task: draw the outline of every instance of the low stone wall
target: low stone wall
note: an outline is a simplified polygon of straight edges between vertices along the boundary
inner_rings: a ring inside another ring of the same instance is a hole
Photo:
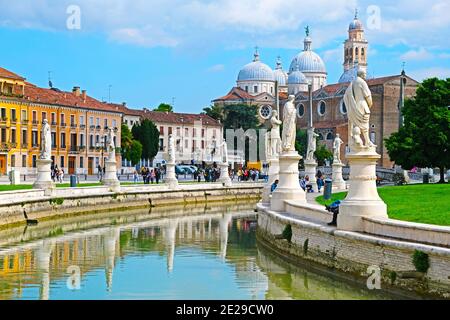
[[[447,248],[391,239],[360,233],[336,230],[336,228],[327,226],[322,223],[303,220],[295,214],[288,214],[273,212],[261,204],[258,204],[258,239],[276,251],[293,259],[299,259],[319,264],[337,270],[342,271],[352,276],[358,281],[365,282],[368,276],[367,272],[368,266],[379,266],[382,272],[382,288],[390,288],[406,290],[410,292],[428,297],[450,298],[450,249]],[[412,261],[415,249],[428,254],[430,266],[426,274],[416,272]],[[288,224],[292,227],[292,237],[290,242],[279,238]]]
[[[442,246],[450,247],[450,227],[416,223],[409,222],[391,219],[386,220],[377,218],[367,218],[363,217],[363,224],[364,232],[372,235],[423,243]],[[286,212],[293,214],[297,217],[308,221],[328,223],[332,220],[332,214],[325,210],[323,206],[308,203],[304,204],[286,200]]]
[[[180,185],[177,190],[172,190],[164,186],[122,186],[120,192],[112,192],[108,187],[66,188],[57,188],[52,196],[45,196],[35,190],[28,190],[32,196],[27,197],[28,193],[24,191],[22,196],[18,196],[14,193],[0,194],[0,226],[4,227],[14,224],[26,223],[24,212],[30,219],[47,219],[57,216],[67,216],[80,214],[101,212],[109,210],[128,210],[132,208],[149,207],[157,207],[176,204],[191,204],[205,202],[247,200],[257,201],[261,196],[263,184],[252,184],[236,185],[229,187],[224,187],[220,184],[197,184],[195,185]]]
[[[395,220],[391,219],[387,220],[383,220],[374,218],[363,218],[364,232],[377,235],[406,240],[436,245],[441,245],[450,247],[450,227],[439,226]]]

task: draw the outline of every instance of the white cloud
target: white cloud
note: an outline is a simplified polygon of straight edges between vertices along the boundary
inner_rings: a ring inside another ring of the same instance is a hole
[[[212,66],[207,69],[208,72],[215,73],[223,71],[225,68],[226,67],[222,64],[217,64]]]
[[[412,50],[408,51],[402,55],[401,54],[400,59],[405,61],[420,60],[427,60],[432,58],[433,56],[433,54],[425,49],[426,48],[422,47],[417,50]]]
[[[407,73],[411,76],[411,77],[419,81],[432,77],[445,78],[450,78],[450,68],[434,67],[430,67],[432,68],[428,68],[413,70]]]
[[[354,7],[360,8],[360,18],[366,27],[370,18],[365,10],[374,0],[186,0],[77,0],[76,4],[80,6],[82,15],[81,32],[104,32],[111,40],[143,46],[209,47],[214,46],[225,48],[248,47],[257,44],[268,47],[291,48],[301,48],[304,33],[303,28],[306,24],[310,24],[315,48],[321,48],[333,41],[345,39],[347,27],[353,16]],[[450,38],[450,0],[415,0],[413,5],[410,0],[387,1],[376,1],[381,11],[381,28],[377,30],[367,30],[367,37],[372,45],[389,45],[402,43],[412,48],[426,48],[435,47],[442,50],[448,49],[450,44],[444,40]],[[0,25],[19,28],[36,28],[50,30],[65,31],[67,15],[66,10],[68,5],[73,4],[73,0],[24,0],[18,1],[0,0]]]

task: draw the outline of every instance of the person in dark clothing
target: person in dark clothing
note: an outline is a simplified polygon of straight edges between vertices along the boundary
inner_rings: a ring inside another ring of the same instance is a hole
[[[326,210],[332,213],[333,213],[333,218],[332,222],[328,223],[328,225],[333,226],[337,226],[337,217],[339,213],[339,207],[342,201],[338,200],[336,201],[329,205],[330,206],[326,205]]]

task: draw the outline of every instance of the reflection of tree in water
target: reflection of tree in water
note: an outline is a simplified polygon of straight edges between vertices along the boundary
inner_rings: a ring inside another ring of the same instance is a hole
[[[231,230],[229,232],[229,253],[233,252],[233,255],[247,255],[256,252],[256,242],[254,218],[246,218],[234,219],[231,226]]]

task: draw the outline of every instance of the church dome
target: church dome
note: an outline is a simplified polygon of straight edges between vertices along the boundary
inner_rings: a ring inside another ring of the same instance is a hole
[[[258,52],[256,51],[254,55],[254,61],[244,66],[240,71],[238,77],[238,81],[274,81],[274,72],[269,66],[265,64],[260,61]]]
[[[276,67],[274,71],[274,78],[278,83],[278,85],[282,86],[286,86],[288,82],[288,74],[283,70],[281,60],[279,56],[278,58]]]
[[[349,27],[349,31],[354,30],[361,30],[363,29],[363,25],[361,21],[358,18],[358,12],[356,9],[354,20],[350,23]]]
[[[292,72],[298,67],[301,72],[322,73],[326,73],[326,68],[324,63],[320,56],[313,51],[311,49],[312,40],[309,34],[309,27],[306,27],[306,36],[304,40],[304,50],[295,56],[292,61],[290,67],[289,71]]]
[[[351,82],[355,80],[357,76],[357,72],[355,68],[351,68],[343,73],[339,79],[338,83],[346,83]]]
[[[299,70],[302,72],[311,72],[326,73],[326,69],[325,65],[323,61],[319,55],[312,51],[304,51],[295,56],[291,63],[290,72],[294,71],[296,65],[298,64]]]
[[[307,79],[303,73],[299,70],[299,66],[297,65],[290,73],[288,79],[288,84],[308,84]]]

